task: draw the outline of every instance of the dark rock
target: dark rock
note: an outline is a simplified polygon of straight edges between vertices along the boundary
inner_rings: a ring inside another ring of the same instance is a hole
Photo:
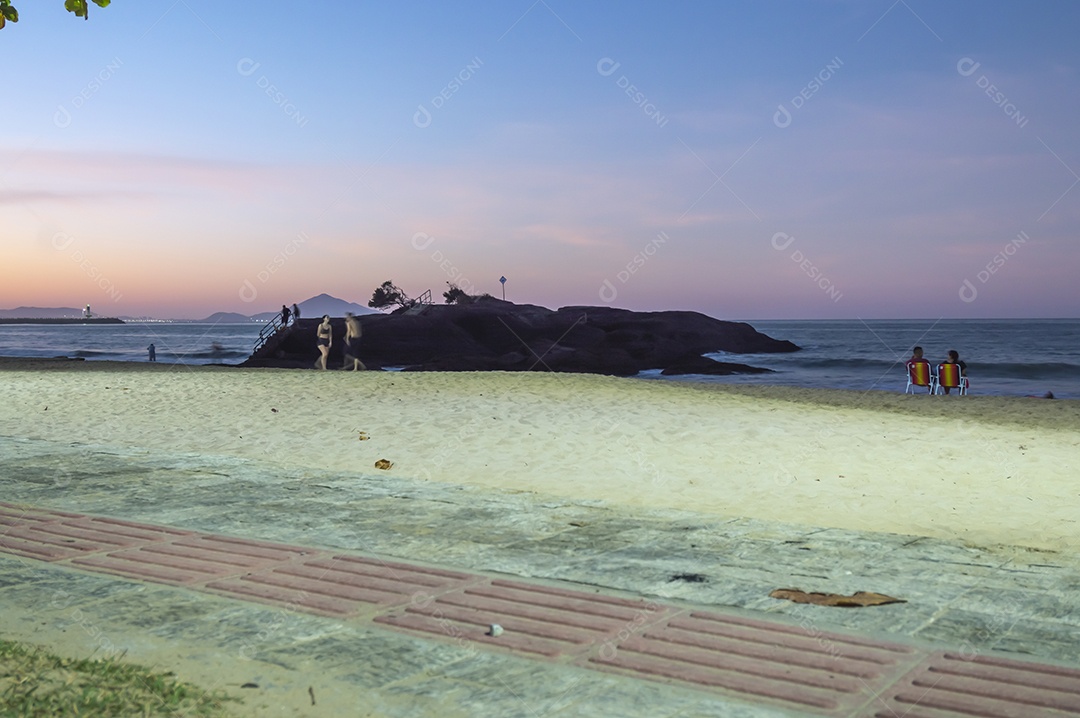
[[[773,370],[739,363],[722,362],[701,356],[692,356],[676,362],[664,368],[660,374],[668,376],[692,374],[711,375],[723,375],[772,373]]]
[[[369,367],[401,367],[414,371],[549,371],[596,373],[626,376],[648,369],[672,369],[674,373],[749,373],[756,369],[740,364],[725,372],[723,364],[700,356],[708,352],[767,353],[798,351],[797,345],[768,337],[747,324],[719,320],[689,311],[637,312],[607,307],[563,307],[556,311],[533,305],[519,305],[486,297],[464,305],[422,305],[385,314],[358,316],[363,330],[359,358]],[[315,334],[320,318],[304,319],[281,331],[242,366],[312,367],[318,356]],[[333,339],[328,365],[336,369],[343,365],[344,319],[332,319]]]

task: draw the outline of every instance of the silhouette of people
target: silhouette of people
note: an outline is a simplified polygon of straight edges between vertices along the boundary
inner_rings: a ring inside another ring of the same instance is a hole
[[[346,312],[345,317],[346,331],[344,341],[345,341],[343,370],[352,362],[352,372],[361,369],[366,369],[366,367],[358,357],[359,349],[359,343],[362,332],[362,328],[357,318],[352,313]]]
[[[148,360],[151,362],[156,362],[156,350],[155,346],[152,342],[148,348]]]
[[[292,306],[292,310],[293,324],[295,325],[299,320],[301,316],[300,308],[295,302]]]
[[[329,315],[324,315],[322,321],[317,330],[317,340],[320,357],[316,365],[323,370],[327,370],[327,361],[332,341],[332,329]]]
[[[283,304],[281,311],[281,323],[282,327],[288,326],[290,315],[290,311],[288,307]]]

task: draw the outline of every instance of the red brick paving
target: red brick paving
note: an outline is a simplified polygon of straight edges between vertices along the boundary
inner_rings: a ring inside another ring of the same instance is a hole
[[[17,555],[49,561],[59,560],[121,547],[144,545],[151,542],[190,535],[190,532],[149,526],[111,519],[90,517],[84,515],[33,509],[22,510],[13,504],[0,503],[0,549]]]
[[[0,551],[72,567],[200,590],[344,619],[371,620],[384,627],[430,637],[466,641],[489,650],[537,656],[604,671],[686,685],[742,699],[827,715],[920,718],[1056,718],[1080,715],[1080,670],[984,655],[968,656],[817,629],[607,595],[327,551],[0,503]],[[502,636],[487,635],[490,624],[502,625]]]
[[[921,657],[912,647],[882,642],[872,642],[835,633],[706,612],[695,612],[679,617],[621,643],[613,650],[602,651],[590,661],[606,666],[714,686],[798,704],[807,709],[851,710],[866,702],[868,690],[875,691],[900,677]]]
[[[496,580],[434,596],[428,595],[406,607],[375,618],[376,623],[438,635],[467,636],[514,650],[552,657],[575,656],[597,644],[619,641],[621,631],[629,633],[670,612],[671,608],[640,600],[635,601],[514,581]],[[500,637],[485,637],[491,624],[499,624],[506,632]]]
[[[960,715],[1026,718],[1030,716],[1080,716],[1080,673],[1072,669],[980,655],[970,656],[946,652],[932,654],[916,669],[910,672],[895,684],[881,711],[875,714],[877,718],[942,718]]]

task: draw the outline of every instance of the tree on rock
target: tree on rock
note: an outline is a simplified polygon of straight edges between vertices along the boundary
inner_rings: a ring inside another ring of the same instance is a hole
[[[396,305],[400,307],[410,306],[413,302],[405,294],[400,288],[393,284],[392,280],[388,280],[374,290],[371,300],[368,301],[368,306],[375,309],[384,309],[388,307]]]
[[[18,22],[19,18],[17,9],[11,5],[11,0],[0,0],[0,28],[3,28],[7,22]],[[70,12],[74,13],[77,17],[82,17],[88,20],[88,5],[87,0],[65,0],[64,4],[66,9]],[[91,0],[97,5],[103,8],[109,5],[112,0]]]
[[[443,293],[444,299],[446,304],[468,304],[475,298],[455,284],[447,282],[449,289]]]

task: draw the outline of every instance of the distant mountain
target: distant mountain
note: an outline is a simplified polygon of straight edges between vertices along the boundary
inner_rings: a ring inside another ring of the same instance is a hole
[[[333,297],[324,293],[298,303],[302,318],[316,318],[327,314],[333,317],[342,317],[347,311],[357,315],[380,313],[364,306]],[[280,314],[280,310],[257,313],[249,316],[231,312],[218,312],[198,321],[209,323],[242,323],[251,321],[260,322],[267,322]],[[293,305],[289,304],[290,311]]]
[[[253,321],[252,318],[242,314],[231,312],[216,312],[208,317],[199,321],[202,323],[245,323]]]
[[[333,317],[342,317],[347,311],[357,315],[380,313],[365,306],[343,300],[324,293],[298,303],[302,318],[314,318],[329,315]],[[252,319],[260,321],[268,321],[280,312],[279,310],[252,315]]]
[[[0,318],[32,318],[36,319],[45,318],[82,318],[84,310],[70,307],[48,308],[23,306],[14,309],[6,310],[0,310]],[[97,317],[97,311],[93,313]]]
[[[347,311],[357,315],[380,313],[375,310],[365,306],[333,297],[324,293],[301,302],[298,305],[301,310],[301,316],[310,318],[322,316],[328,314],[333,317],[343,316]]]

